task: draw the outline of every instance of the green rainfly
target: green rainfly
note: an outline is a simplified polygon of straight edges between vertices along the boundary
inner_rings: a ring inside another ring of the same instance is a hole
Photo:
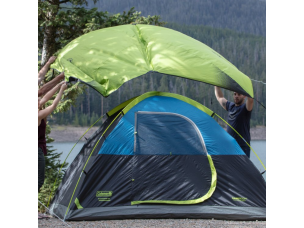
[[[157,26],[137,24],[135,25],[124,25],[97,30],[81,36],[71,42],[61,50],[56,61],[51,67],[61,72],[64,71],[67,82],[71,76],[76,78],[92,87],[104,96],[108,96],[126,82],[149,72],[154,72],[186,78],[214,85],[244,94],[251,97],[254,97],[252,84],[250,78],[237,69],[237,68],[217,52],[201,42],[179,32],[166,28]]]

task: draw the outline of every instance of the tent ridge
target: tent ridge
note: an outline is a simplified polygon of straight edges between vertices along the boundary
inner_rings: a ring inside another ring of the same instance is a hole
[[[154,69],[154,68],[151,61],[151,57],[149,53],[147,45],[147,41],[144,38],[142,32],[141,32],[139,27],[136,25],[135,25],[137,33],[137,37],[141,46],[142,53],[147,65],[149,68],[150,69]]]

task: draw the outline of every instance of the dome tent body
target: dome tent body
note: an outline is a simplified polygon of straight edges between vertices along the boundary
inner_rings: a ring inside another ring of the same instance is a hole
[[[137,24],[135,25],[124,25],[101,29],[83,35],[72,41],[61,50],[55,62],[51,67],[57,71],[64,72],[67,80],[75,78],[95,89],[104,96],[108,96],[126,82],[149,72],[154,72],[181,77],[214,85],[243,94],[250,97],[254,97],[252,85],[250,78],[244,74],[217,52],[201,42],[174,30],[162,27],[150,25]]]
[[[158,92],[150,92],[125,102],[108,113],[108,118],[100,128],[90,137],[74,160],[68,168],[50,206],[51,212],[67,220],[87,220],[141,218],[208,218],[242,220],[266,220],[266,183],[262,176],[237,143],[212,117],[214,112],[204,106],[190,99],[177,94]]]

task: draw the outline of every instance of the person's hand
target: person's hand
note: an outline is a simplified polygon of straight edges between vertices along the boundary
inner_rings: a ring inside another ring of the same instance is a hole
[[[49,64],[51,64],[55,61],[57,57],[55,56],[51,56],[48,61]]]
[[[65,82],[66,81],[62,81],[60,82],[56,85],[57,89],[60,88],[61,88],[61,87]]]
[[[59,83],[63,85],[61,85],[61,89],[63,92],[66,88],[67,90],[67,86],[66,82],[62,81],[64,82]]]
[[[65,75],[64,76],[64,72],[60,73],[57,77],[59,81],[60,80],[64,79]]]

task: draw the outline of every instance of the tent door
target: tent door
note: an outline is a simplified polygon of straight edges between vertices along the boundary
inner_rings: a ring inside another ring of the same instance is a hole
[[[134,181],[132,189],[133,200],[132,204],[145,203],[156,203],[189,204],[198,203],[202,198],[210,193],[211,186],[213,182],[211,166],[203,138],[197,127],[191,120],[184,116],[175,113],[153,112],[135,112],[134,152],[135,160],[133,173]]]

